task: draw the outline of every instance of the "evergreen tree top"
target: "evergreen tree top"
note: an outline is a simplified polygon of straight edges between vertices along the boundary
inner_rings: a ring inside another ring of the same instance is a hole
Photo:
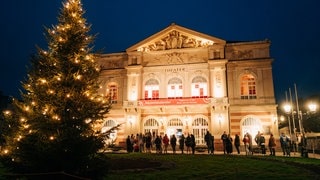
[[[46,138],[57,137],[63,132],[71,133],[68,128],[77,129],[72,133],[77,133],[85,135],[89,135],[94,133],[92,126],[96,121],[104,118],[110,107],[110,100],[98,91],[100,87],[99,78],[100,69],[98,65],[95,61],[95,57],[90,46],[93,42],[93,36],[89,35],[90,28],[87,24],[80,0],[66,0],[58,17],[58,24],[47,29],[48,50],[38,49],[38,53],[32,57],[27,80],[22,84],[27,93],[21,95],[24,99],[23,103],[17,103],[24,121],[28,128],[34,132],[38,132],[46,136]],[[41,128],[44,124],[47,128]],[[25,132],[29,134],[30,130]]]

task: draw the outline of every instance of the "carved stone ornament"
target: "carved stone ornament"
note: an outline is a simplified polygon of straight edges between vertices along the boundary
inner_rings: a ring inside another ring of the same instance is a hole
[[[186,35],[185,35],[178,31],[174,30],[173,30],[157,41],[153,43],[147,44],[146,46],[139,48],[139,51],[156,51],[172,49],[188,48],[205,47],[206,47],[213,44],[215,42],[208,40],[199,39],[192,37],[192,38]]]

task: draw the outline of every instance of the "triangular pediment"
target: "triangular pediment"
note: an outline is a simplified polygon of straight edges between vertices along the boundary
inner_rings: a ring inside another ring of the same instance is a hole
[[[221,39],[204,34],[184,27],[175,24],[171,24],[171,25],[159,32],[149,37],[130,47],[126,50],[127,52],[140,51],[146,52],[151,51],[157,51],[173,49],[189,48],[206,47],[215,44],[224,44],[227,42]]]

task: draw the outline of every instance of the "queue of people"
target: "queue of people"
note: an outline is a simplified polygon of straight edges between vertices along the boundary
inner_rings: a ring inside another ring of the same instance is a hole
[[[128,136],[126,141],[127,149],[127,153],[134,152],[141,152],[150,153],[153,148],[157,153],[162,154],[168,154],[168,147],[170,146],[173,154],[177,154],[177,144],[181,154],[195,154],[196,141],[194,135],[188,133],[185,137],[183,134],[179,137],[173,134],[169,138],[167,134],[163,136],[148,132],[147,134],[139,134]],[[233,139],[229,133],[228,135],[225,130],[221,136],[221,140],[224,154],[233,154],[233,147],[235,147],[237,155],[241,152],[240,148],[242,144],[246,155],[252,155],[257,152],[263,155],[267,155],[267,150],[268,148],[271,156],[275,156],[276,148],[276,139],[271,132],[268,142],[267,143],[264,134],[259,131],[254,138],[247,132],[242,138],[236,133]],[[292,148],[292,141],[289,137],[282,133],[279,140],[282,151],[284,156],[289,156]],[[208,154],[214,154],[215,147],[214,137],[208,130],[204,137],[204,140],[206,144]],[[256,145],[254,147],[252,143],[254,139]]]
[[[148,133],[144,135],[142,133],[134,135],[135,134],[128,135],[126,142],[127,151],[128,153],[135,152],[140,152],[151,153],[151,149],[155,149],[156,153],[163,154],[167,154],[169,145],[171,146],[172,152],[173,154],[177,154],[176,153],[177,140],[179,143],[179,148],[181,152],[181,154],[185,154],[185,145],[186,147],[186,153],[188,154],[195,154],[195,150],[196,144],[195,138],[193,134],[188,134],[186,138],[183,134],[179,139],[179,141],[177,138],[174,134],[169,138],[167,134],[163,136],[148,132]]]
[[[266,155],[267,151],[267,148],[269,148],[270,154],[270,156],[275,156],[276,141],[273,135],[274,134],[270,134],[269,140],[267,144],[263,133],[260,133],[259,130],[257,134],[254,139],[257,145],[255,150],[253,147],[253,143],[252,145],[253,138],[248,132],[244,134],[244,136],[242,139],[242,141],[244,149],[246,155],[252,155],[255,153],[253,152],[258,152],[262,154],[262,155]],[[224,132],[221,136],[221,140],[223,144],[223,150],[224,154],[232,154],[232,141],[233,141],[231,136],[224,131]],[[236,149],[237,154],[240,154],[240,150],[241,142],[240,136],[236,133],[233,144]]]

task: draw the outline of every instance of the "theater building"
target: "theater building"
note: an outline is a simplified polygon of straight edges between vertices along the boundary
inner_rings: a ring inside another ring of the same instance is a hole
[[[105,54],[101,54],[98,61],[101,66],[101,86],[100,93],[110,96],[113,104],[112,108],[99,127],[104,131],[118,124],[122,124],[119,130],[112,134],[112,138],[117,143],[123,146],[128,135],[140,133],[154,132],[159,135],[170,135],[174,134],[179,137],[183,134],[194,134],[198,145],[205,145],[204,136],[208,129],[215,137],[215,143],[219,146],[221,134],[225,131],[233,137],[237,134],[242,138],[247,131],[253,136],[259,131],[264,133],[268,139],[268,134],[272,133],[278,136],[278,125],[276,120],[277,108],[275,101],[272,71],[272,59],[270,55],[270,40],[239,42],[231,42],[186,28],[173,23],[170,26],[128,48],[124,52]]]

